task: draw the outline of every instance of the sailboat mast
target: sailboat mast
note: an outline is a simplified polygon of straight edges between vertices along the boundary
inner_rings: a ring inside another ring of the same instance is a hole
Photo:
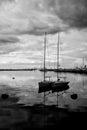
[[[58,73],[59,65],[59,42],[60,38],[59,33],[58,31],[58,36],[57,49],[57,81],[59,77]]]
[[[46,33],[45,31],[44,43],[44,82],[45,80],[45,70],[46,60],[45,62],[46,58]]]

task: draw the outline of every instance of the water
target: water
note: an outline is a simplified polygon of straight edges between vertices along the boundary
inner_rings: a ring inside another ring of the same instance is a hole
[[[0,94],[3,93],[7,93],[11,95],[15,95],[20,98],[19,99],[18,104],[20,104],[22,103],[26,105],[31,105],[31,106],[35,104],[39,104],[43,103],[43,94],[38,94],[38,82],[42,80],[43,80],[43,72],[35,71],[1,71],[0,74]],[[78,108],[87,107],[87,76],[85,75],[75,74],[65,73],[61,73],[60,76],[66,76],[68,81],[70,81],[69,85],[70,89],[66,92],[62,94],[60,92],[59,100],[59,106],[61,107]],[[56,93],[53,93],[46,96],[46,105],[56,105],[57,100],[56,97]],[[52,80],[56,80],[56,73],[52,72],[47,72],[46,75],[51,77]],[[78,94],[78,98],[75,100],[71,99],[71,94],[72,94],[74,93]]]

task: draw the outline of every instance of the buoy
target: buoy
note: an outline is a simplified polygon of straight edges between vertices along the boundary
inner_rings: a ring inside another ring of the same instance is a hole
[[[15,79],[15,77],[12,77],[12,79]]]
[[[72,99],[76,100],[78,97],[78,95],[76,94],[72,94],[71,97]]]

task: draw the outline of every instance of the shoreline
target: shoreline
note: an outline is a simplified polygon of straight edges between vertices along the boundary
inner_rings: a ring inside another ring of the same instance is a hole
[[[72,69],[57,69],[59,70],[55,69],[45,69],[45,72],[53,72],[58,73],[56,72],[64,73],[68,73],[81,74],[87,74],[87,70],[84,70],[80,69],[82,70]],[[0,71],[37,71],[44,72],[44,69],[0,69]]]

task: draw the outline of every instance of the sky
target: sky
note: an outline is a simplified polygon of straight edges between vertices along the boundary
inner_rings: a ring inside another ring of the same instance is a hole
[[[57,45],[58,39],[57,35],[59,31],[60,37],[60,66],[66,68],[74,67],[83,65],[83,57],[84,59],[84,63],[87,64],[87,0],[0,0],[0,68],[22,68],[43,67],[43,55],[44,35],[45,31],[47,34],[47,45],[46,62],[46,66],[50,68],[52,68],[56,67],[56,63]]]

